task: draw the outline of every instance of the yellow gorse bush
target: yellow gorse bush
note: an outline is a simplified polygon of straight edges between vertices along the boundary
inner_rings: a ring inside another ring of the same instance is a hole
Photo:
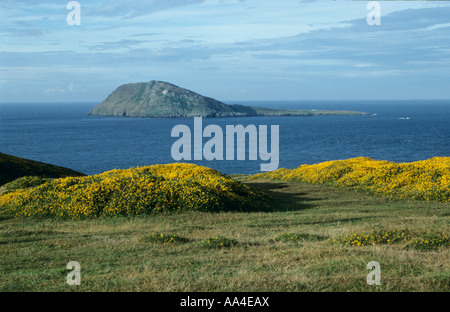
[[[390,231],[375,231],[371,233],[357,233],[347,234],[342,237],[338,239],[332,240],[336,243],[344,245],[357,246],[375,245],[382,244],[387,244],[400,242],[406,240],[411,239],[412,235],[411,231],[405,230],[394,230]]]
[[[345,160],[329,161],[312,165],[303,165],[295,169],[289,170],[284,168],[273,172],[264,173],[253,176],[255,178],[259,177],[279,180],[296,181],[317,184],[324,184],[359,190],[374,194],[381,194],[390,198],[399,199],[405,198],[450,202],[450,157],[436,157],[431,159],[409,163],[397,163],[385,161],[378,161],[363,157]]]
[[[35,187],[24,189],[20,189],[0,195],[0,206],[3,211],[11,212],[20,217],[39,216],[50,216],[75,219],[86,217],[151,214],[173,211],[198,210],[203,211],[254,210],[266,209],[268,200],[264,194],[252,188],[230,179],[215,170],[191,164],[182,164],[181,163],[134,168],[125,170],[113,170],[98,175],[82,177],[70,177],[52,180]]]
[[[374,231],[370,233],[353,233],[347,234],[339,238],[333,240],[333,242],[341,245],[356,246],[362,246],[379,245],[400,243],[406,241],[410,242],[404,247],[407,249],[413,249],[425,251],[436,250],[442,247],[444,248],[450,246],[450,238],[447,234],[439,233],[417,233],[407,230],[392,230],[390,231]]]

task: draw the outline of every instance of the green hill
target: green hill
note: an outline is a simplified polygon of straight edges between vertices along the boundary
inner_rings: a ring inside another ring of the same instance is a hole
[[[0,186],[22,177],[29,176],[37,176],[47,178],[57,178],[71,176],[84,176],[84,174],[67,168],[56,166],[22,158],[0,153]]]
[[[230,117],[256,115],[256,113],[253,109],[239,106],[231,106],[211,98],[205,97],[196,93],[166,82],[156,81],[151,81],[147,83],[131,83],[120,86],[103,101],[88,113],[90,115],[115,116],[138,117]]]
[[[166,82],[158,81],[151,81],[147,83],[132,83],[123,85],[119,87],[113,92],[101,103],[88,112],[89,115],[135,117],[217,117],[262,116],[307,116],[330,115],[359,115],[367,113],[347,111],[296,110],[276,110],[268,108],[252,107],[237,104],[233,105],[229,105],[211,98],[203,96],[194,92],[174,85]]]

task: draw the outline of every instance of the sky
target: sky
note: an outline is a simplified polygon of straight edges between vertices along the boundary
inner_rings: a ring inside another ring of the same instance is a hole
[[[67,16],[74,10],[66,8],[69,1],[18,0],[0,0],[0,102],[100,102],[119,86],[126,83],[156,80],[166,81],[216,99],[227,102],[253,100],[372,100],[395,99],[450,99],[450,1],[379,1],[381,25],[369,25],[367,18],[374,8],[367,8],[368,1],[260,0],[140,0],[131,1],[115,0],[80,0],[80,25],[68,25]]]

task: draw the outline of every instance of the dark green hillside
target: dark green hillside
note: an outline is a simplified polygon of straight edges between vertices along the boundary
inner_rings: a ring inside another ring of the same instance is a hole
[[[25,176],[38,176],[48,178],[57,178],[69,176],[83,176],[84,174],[67,168],[56,166],[35,161],[21,158],[1,153],[0,154],[0,186],[4,184]]]

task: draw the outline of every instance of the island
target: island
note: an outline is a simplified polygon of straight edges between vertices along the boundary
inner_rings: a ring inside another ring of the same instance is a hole
[[[229,105],[212,98],[203,96],[197,93],[177,86],[167,82],[159,81],[149,81],[151,82],[132,83],[121,85],[114,91],[102,102],[91,110],[87,115],[106,116],[141,117],[178,118],[197,117],[238,117],[261,116],[308,116],[331,115],[368,115],[367,113],[351,111],[315,110],[285,110],[246,106],[237,104]]]

